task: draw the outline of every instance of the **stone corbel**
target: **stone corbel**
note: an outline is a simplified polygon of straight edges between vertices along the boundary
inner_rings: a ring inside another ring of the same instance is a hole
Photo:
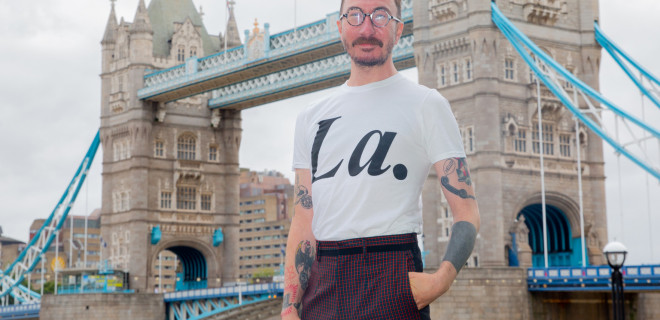
[[[213,127],[214,128],[219,128],[222,118],[219,108],[212,110],[211,120],[211,124]]]
[[[164,122],[164,121],[166,114],[166,110],[165,103],[163,102],[158,102],[156,114],[156,118],[158,122]]]

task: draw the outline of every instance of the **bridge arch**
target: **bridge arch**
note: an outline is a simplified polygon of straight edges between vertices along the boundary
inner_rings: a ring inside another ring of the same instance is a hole
[[[582,264],[580,233],[579,212],[578,206],[568,196],[555,192],[547,192],[546,197],[546,212],[548,247],[548,266],[578,266]],[[543,226],[541,193],[530,196],[516,212],[516,220],[524,215],[526,227],[529,229],[528,242],[532,252],[532,264],[535,268],[544,266]]]
[[[210,279],[213,274],[218,274],[220,266],[219,262],[214,250],[207,244],[193,239],[178,239],[170,241],[164,241],[154,248],[153,252],[149,260],[148,270],[150,270],[149,280],[152,282],[149,287],[154,288],[158,288],[158,274],[159,254],[167,250],[171,252],[177,256],[176,277],[175,290],[181,290],[196,289],[209,287],[209,281],[215,282],[211,286],[221,279]]]

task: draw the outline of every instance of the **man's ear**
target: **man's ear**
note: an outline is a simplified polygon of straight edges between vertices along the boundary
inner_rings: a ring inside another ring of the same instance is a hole
[[[341,19],[337,20],[336,22],[338,30],[338,31],[340,34],[341,36],[342,30]]]
[[[399,41],[402,35],[404,28],[404,22],[400,22],[402,23],[397,23],[396,39],[395,44]]]

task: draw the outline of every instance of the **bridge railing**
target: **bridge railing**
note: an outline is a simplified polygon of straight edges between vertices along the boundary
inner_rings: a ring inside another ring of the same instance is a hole
[[[7,306],[0,306],[0,319],[23,319],[38,318],[40,310],[40,303],[29,303],[31,304],[26,304]]]
[[[593,266],[589,267],[563,267],[541,268],[528,268],[528,289],[531,291],[602,291],[611,290],[611,275],[612,269],[608,266]],[[660,290],[660,265],[643,265],[641,266],[624,266],[622,269],[625,290]]]
[[[164,298],[165,302],[205,299],[223,297],[232,297],[240,295],[255,295],[273,293],[278,293],[283,291],[284,285],[283,283],[265,283],[263,284],[254,284],[250,285],[203,289],[180,291],[164,294]]]

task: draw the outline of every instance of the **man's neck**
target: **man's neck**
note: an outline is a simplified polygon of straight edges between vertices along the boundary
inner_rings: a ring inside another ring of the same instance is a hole
[[[346,84],[349,86],[360,86],[375,82],[384,80],[396,74],[397,71],[391,59],[384,64],[380,66],[367,67],[358,65],[351,61],[351,73],[349,78]]]

